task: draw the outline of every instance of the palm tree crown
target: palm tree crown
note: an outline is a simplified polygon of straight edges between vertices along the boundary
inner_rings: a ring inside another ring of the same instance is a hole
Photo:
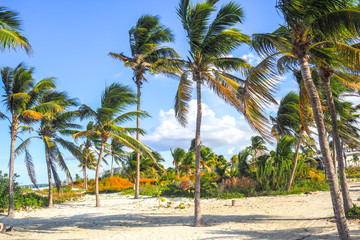
[[[135,111],[125,112],[126,108],[133,104],[137,104],[137,98],[135,94],[133,94],[129,87],[114,83],[107,87],[101,97],[101,106],[95,110],[86,105],[82,105],[80,108],[82,118],[89,118],[93,120],[94,124],[93,128],[73,134],[73,138],[83,137],[91,135],[97,135],[101,142],[100,151],[96,171],[95,182],[96,206],[100,208],[100,203],[98,185],[98,180],[101,163],[104,153],[106,142],[111,139],[118,142],[138,152],[141,152],[154,160],[152,155],[150,149],[139,141],[134,138],[130,135],[137,132],[144,133],[142,129],[126,127],[121,127],[120,125],[136,117],[145,117],[149,115],[142,111]]]
[[[11,11],[4,7],[0,7],[0,49],[2,50],[9,49],[24,48],[24,49],[28,54],[32,51],[31,47],[28,41],[25,37],[21,35],[20,30],[21,32],[21,22],[18,17],[18,13],[13,11]]]

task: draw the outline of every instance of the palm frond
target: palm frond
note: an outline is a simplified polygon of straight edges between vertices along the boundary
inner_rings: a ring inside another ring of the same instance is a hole
[[[25,151],[27,147],[30,143],[32,137],[30,137],[23,141],[22,142],[15,150],[15,156],[17,156],[21,154]]]
[[[57,156],[56,160],[61,169],[65,172],[67,176],[71,181],[72,184],[73,182],[73,180],[70,172],[66,164],[61,152],[60,152],[59,148],[56,147],[57,151]]]
[[[140,119],[143,119],[150,116],[147,112],[143,111],[131,111],[129,112],[128,112],[121,114],[112,121],[112,123],[116,125],[119,124],[125,123],[125,122],[133,120],[137,117],[140,117]]]
[[[185,71],[181,76],[177,92],[175,98],[175,105],[174,107],[175,111],[175,115],[177,119],[182,126],[185,126],[187,123],[187,117],[186,119],[189,109],[189,101],[191,100],[192,90],[192,86],[193,82],[187,78],[189,78],[189,75],[187,71]]]
[[[336,11],[331,11],[324,14],[318,17],[313,21],[311,25],[313,29],[317,29],[323,36],[332,39],[335,37],[343,37],[340,35],[346,34],[345,30],[350,33],[355,37],[358,37],[360,33],[360,10],[357,8],[347,9],[343,9]]]
[[[25,159],[24,157],[26,167],[31,181],[36,188],[38,188],[36,178],[35,168],[32,157],[29,152],[27,148],[25,146]]]
[[[245,60],[241,58],[226,57],[222,57],[220,58],[219,58],[212,60],[212,64],[218,69],[224,71],[229,71],[240,70],[242,69],[250,66]]]

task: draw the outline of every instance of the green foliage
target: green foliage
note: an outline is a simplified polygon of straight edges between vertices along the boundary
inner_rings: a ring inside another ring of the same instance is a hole
[[[48,197],[43,196],[49,192],[47,191],[42,191],[38,193],[33,191],[32,189],[21,189],[18,184],[14,179],[14,210],[24,209],[27,207],[35,208],[40,207],[46,207],[48,204]],[[3,174],[0,170],[0,212],[7,210],[9,204],[8,200],[8,187],[9,189],[8,182],[8,178],[7,174]],[[70,200],[77,199],[81,194],[77,192],[72,191],[70,187],[63,187],[63,194],[55,194],[54,199],[54,203],[61,203]],[[16,174],[15,177],[19,177]]]
[[[347,212],[345,214],[347,218],[358,219],[360,219],[360,208],[358,206],[354,204],[354,206]]]
[[[19,210],[20,208],[31,207],[42,207],[47,205],[47,198],[38,195],[33,192],[26,191],[24,194],[22,190],[18,185],[18,183],[14,181],[14,208],[15,210]],[[9,206],[9,201],[8,197],[9,193],[9,180],[7,176],[7,174],[2,175],[2,173],[0,170],[0,211],[5,211]],[[14,180],[17,176],[18,177],[15,173]]]
[[[245,149],[239,153],[238,158],[239,165],[238,166],[238,171],[240,176],[245,176],[245,177],[249,176],[250,172],[250,167],[248,163],[247,164],[248,157],[253,155],[253,150],[252,152],[251,148],[247,148]]]

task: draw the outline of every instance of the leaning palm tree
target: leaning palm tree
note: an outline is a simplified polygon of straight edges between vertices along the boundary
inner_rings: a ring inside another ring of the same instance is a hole
[[[334,212],[340,239],[350,239],[349,232],[340,193],[338,179],[335,173],[331,158],[331,154],[326,136],[326,131],[323,116],[322,107],[316,87],[311,76],[310,64],[311,54],[310,50],[315,47],[319,48],[333,42],[334,38],[347,31],[353,33],[359,33],[359,27],[360,11],[353,9],[347,9],[352,1],[338,0],[277,0],[277,8],[284,18],[285,24],[273,33],[267,34],[253,34],[253,48],[258,52],[272,58],[283,55],[282,60],[292,61],[294,65],[300,64],[301,73],[310,99],[315,121],[318,129],[319,143],[326,167],[328,181],[330,188]]]
[[[274,124],[272,131],[275,137],[279,141],[282,135],[288,135],[297,137],[298,141],[296,146],[292,169],[286,189],[288,191],[290,191],[292,183],[295,173],[300,150],[301,145],[304,139],[308,142],[312,140],[310,136],[311,132],[309,128],[312,122],[312,113],[309,109],[307,93],[303,93],[304,89],[300,87],[300,93],[299,95],[293,92],[288,93],[281,101],[276,116],[270,118]],[[301,78],[295,71],[295,76],[299,77],[298,82],[301,86],[302,83]]]
[[[91,135],[97,135],[100,139],[101,142],[99,155],[96,169],[95,182],[96,207],[100,207],[99,188],[98,184],[99,180],[99,175],[101,164],[103,158],[105,146],[108,140],[114,140],[136,151],[148,155],[152,160],[153,158],[148,147],[132,137],[131,134],[138,132],[144,134],[143,130],[137,128],[121,127],[120,125],[136,117],[144,117],[149,115],[142,111],[136,111],[124,112],[126,108],[133,104],[137,104],[137,98],[127,86],[124,86],[114,83],[107,87],[101,98],[101,106],[95,110],[86,105],[80,106],[81,118],[89,118],[93,120],[94,124],[94,128],[90,130],[87,130],[76,133],[73,136],[74,139]]]
[[[349,211],[353,206],[351,198],[349,194],[349,190],[346,179],[345,168],[345,162],[341,144],[338,123],[338,112],[335,103],[331,83],[331,79],[339,81],[353,89],[360,90],[360,82],[357,75],[343,70],[345,68],[359,71],[359,65],[358,63],[360,52],[359,50],[343,43],[338,43],[340,50],[335,54],[336,52],[334,48],[325,49],[321,49],[321,56],[318,61],[316,61],[317,68],[319,72],[319,76],[323,84],[325,91],[325,97],[331,120],[332,136],[334,144],[334,163],[338,162],[341,190],[343,197],[344,208],[345,212]],[[355,57],[348,57],[345,55],[358,55]],[[322,53],[326,51],[326,55]],[[317,48],[313,49],[317,51]]]
[[[274,72],[268,70],[269,64],[264,62],[257,69],[250,66],[242,59],[230,56],[231,52],[243,43],[250,43],[249,37],[233,26],[243,21],[243,12],[241,7],[233,1],[222,6],[213,19],[211,14],[216,11],[215,4],[219,1],[215,0],[210,0],[199,2],[194,5],[190,4],[190,0],[181,0],[177,10],[178,15],[187,34],[187,38],[190,48],[187,60],[181,60],[182,69],[179,86],[175,100],[175,112],[177,118],[182,125],[186,125],[187,121],[186,116],[189,106],[188,102],[191,100],[193,83],[195,82],[197,95],[197,111],[195,145],[196,160],[195,189],[195,217],[194,226],[201,226],[203,222],[200,209],[200,133],[202,113],[201,98],[201,86],[206,85],[212,89],[219,97],[242,113],[252,126],[264,135],[268,135],[268,125],[262,107],[269,102],[275,102],[270,92],[274,82],[268,77],[275,77]],[[242,70],[247,79],[242,79],[231,74],[232,71]]]
[[[62,135],[66,136],[72,134],[74,130],[80,128],[80,125],[73,123],[78,117],[78,111],[68,111],[69,107],[76,106],[77,102],[75,99],[69,98],[65,92],[51,91],[46,91],[40,98],[40,103],[51,103],[58,104],[61,108],[54,111],[48,111],[44,113],[40,122],[39,127],[36,132],[38,136],[34,136],[27,139],[21,144],[18,147],[16,151],[17,154],[21,153],[30,143],[31,139],[37,138],[43,142],[45,151],[45,157],[47,168],[48,181],[49,185],[48,202],[48,207],[53,207],[53,178],[54,178],[57,189],[60,193],[62,183],[57,170],[57,165],[65,172],[68,178],[72,181],[72,177],[64,159],[60,146],[63,148],[68,150],[72,155],[80,160],[84,159],[80,149],[73,143],[62,137]]]
[[[110,52],[109,55],[118,60],[123,61],[125,66],[131,68],[134,74],[133,79],[137,87],[137,98],[138,96],[137,110],[140,111],[140,107],[141,87],[144,81],[148,81],[144,74],[149,73],[155,74],[162,73],[168,74],[170,70],[163,64],[170,58],[177,58],[177,53],[172,48],[161,46],[161,44],[173,41],[173,36],[169,28],[167,28],[159,22],[159,16],[142,15],[138,20],[136,25],[130,29],[129,34],[130,40],[131,56],[129,57],[121,53],[116,53]],[[137,157],[137,172],[135,192],[135,199],[139,198],[140,163],[140,155],[138,152]],[[137,128],[140,128],[140,119],[137,117]],[[138,132],[135,138],[139,141],[140,134]]]
[[[2,96],[4,105],[9,115],[6,115],[2,112],[0,112],[0,118],[9,120],[11,139],[9,169],[9,206],[8,217],[14,217],[14,190],[13,192],[15,149],[15,142],[18,137],[19,130],[20,131],[28,129],[28,125],[42,118],[42,113],[48,111],[46,110],[57,108],[58,104],[48,103],[38,103],[37,101],[40,92],[46,89],[55,87],[52,79],[46,79],[42,80],[37,83],[35,81],[32,77],[33,68],[27,69],[20,64],[14,69],[5,66],[1,71],[1,76],[5,93]],[[27,158],[26,165],[30,172],[34,173],[33,165],[30,158]],[[31,180],[35,182],[35,178],[33,173]]]
[[[18,12],[11,11],[4,7],[0,7],[0,50],[12,49],[23,48],[28,54],[32,51],[30,45],[28,41],[21,33],[21,22],[18,17]]]

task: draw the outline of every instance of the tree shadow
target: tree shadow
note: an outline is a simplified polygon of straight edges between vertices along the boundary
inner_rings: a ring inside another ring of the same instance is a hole
[[[239,239],[243,238],[248,239],[273,239],[284,240],[293,239],[300,240],[335,239],[339,239],[338,235],[336,230],[330,231],[325,227],[311,227],[306,229],[302,228],[289,229],[275,230],[265,230],[261,231],[253,230],[211,230],[211,235],[214,235],[214,237],[207,237],[206,239],[212,240],[221,239]],[[358,240],[360,239],[360,230],[351,230],[350,234],[353,240],[357,239]]]
[[[46,219],[37,217],[29,217],[25,219],[3,219],[6,225],[13,225],[17,232],[28,232],[45,233],[49,234],[57,232],[64,231],[63,227],[76,227],[84,229],[99,230],[109,230],[120,227],[137,228],[176,226],[192,226],[193,222],[193,216],[175,216],[177,215],[166,216],[160,213],[152,213],[147,215],[139,214],[110,215],[104,216],[95,214],[83,214],[70,217],[54,217],[50,219]],[[304,219],[288,218],[279,218],[274,216],[262,215],[204,215],[203,217],[206,225],[204,228],[216,226],[224,223],[228,223],[232,222],[245,224],[250,223],[273,222],[277,224],[281,224],[281,222],[286,222],[293,221],[295,225],[297,221],[302,222],[306,221],[323,220],[325,221],[330,218],[308,218]],[[240,231],[239,234],[249,234],[253,232],[256,236],[257,231]],[[257,233],[263,233],[261,230]],[[216,230],[213,234],[217,234]],[[217,233],[221,235],[221,231]],[[223,231],[228,234],[228,231]],[[234,235],[237,234],[235,230]]]

